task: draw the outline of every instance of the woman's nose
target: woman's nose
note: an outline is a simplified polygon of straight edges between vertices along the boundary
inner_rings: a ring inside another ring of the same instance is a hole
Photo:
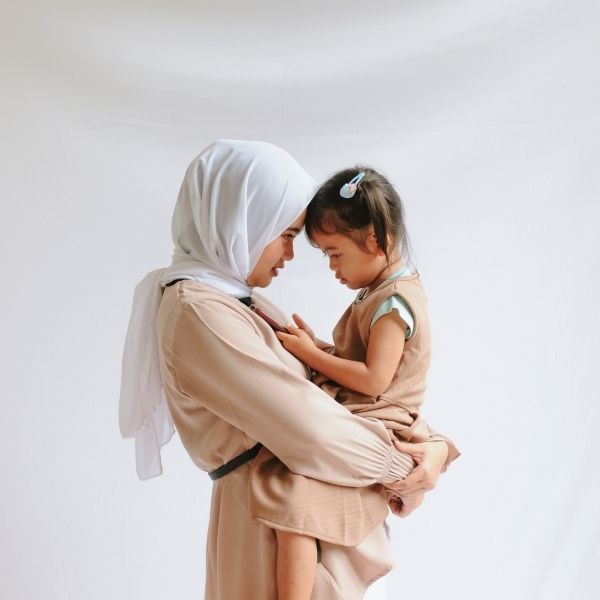
[[[293,240],[290,240],[286,245],[284,255],[283,259],[287,260],[292,260],[294,257]]]

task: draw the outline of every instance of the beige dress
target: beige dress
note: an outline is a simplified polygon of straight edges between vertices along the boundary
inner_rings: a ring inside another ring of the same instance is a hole
[[[390,443],[394,439],[415,442],[445,439],[431,430],[419,414],[424,397],[431,350],[429,322],[426,305],[426,298],[419,276],[415,275],[387,280],[369,294],[360,294],[355,302],[347,309],[334,329],[332,353],[345,359],[366,362],[367,351],[373,314],[388,297],[400,295],[410,307],[414,318],[413,334],[405,341],[402,356],[390,384],[382,395],[371,397],[345,388],[319,374],[313,380],[331,396],[353,413],[362,417],[377,419],[386,427]],[[251,514],[269,525],[344,545],[358,546],[374,523],[370,518],[376,514],[383,521],[388,511],[383,488],[379,486],[380,496],[367,504],[345,502],[343,511],[336,515],[330,514],[339,507],[333,500],[340,489],[290,471],[274,457],[262,453],[253,461],[252,472],[257,476],[252,478]],[[448,463],[459,455],[457,449],[449,441]]]
[[[383,524],[380,482],[398,480],[410,469],[405,456],[391,448],[386,427],[378,421],[357,417],[309,381],[306,368],[283,348],[268,325],[239,301],[210,287],[185,280],[165,289],[157,320],[161,373],[171,414],[186,451],[200,469],[210,472],[261,441],[268,461],[274,453],[291,471],[329,484],[330,518],[350,522],[343,516],[360,510],[363,520],[359,534],[362,540],[357,546],[346,546],[357,531],[342,535],[337,544],[324,541],[313,594],[315,600],[354,600],[362,597],[366,584],[389,570],[393,565]],[[255,501],[251,472],[253,460],[214,483],[207,545],[206,600],[276,599],[276,538],[272,527],[250,516],[249,505]],[[253,301],[277,318],[284,318],[275,307],[257,295]]]

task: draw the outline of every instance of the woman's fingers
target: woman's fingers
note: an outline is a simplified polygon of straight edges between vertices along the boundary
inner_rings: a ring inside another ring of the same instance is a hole
[[[410,496],[406,496],[402,497],[402,507],[398,515],[403,518],[408,516],[410,514],[417,508],[418,508],[423,501],[424,497],[424,493],[419,493]]]
[[[391,497],[388,501],[388,505],[393,514],[397,515],[398,516],[402,516],[402,512],[403,504],[399,497]]]
[[[419,465],[403,480],[389,484],[385,484],[385,487],[396,492],[398,495],[409,495],[421,493],[431,490],[435,486],[435,482],[431,477],[431,476],[423,466]]]
[[[388,505],[393,514],[402,518],[404,518],[411,514],[414,510],[420,506],[424,498],[424,493],[419,493],[408,496],[391,496],[388,500]]]
[[[414,444],[394,443],[397,448],[412,455],[414,460],[418,463],[411,473],[403,480],[386,486],[391,489],[402,495],[409,495],[428,491],[434,488],[436,484],[447,456],[447,445],[440,442],[426,442],[412,445]]]
[[[394,445],[398,451],[404,452],[411,455],[415,461],[415,462],[420,463],[424,453],[420,445],[403,442],[398,440],[394,440]]]

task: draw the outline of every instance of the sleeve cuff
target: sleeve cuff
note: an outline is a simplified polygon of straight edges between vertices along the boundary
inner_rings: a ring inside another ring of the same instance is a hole
[[[384,462],[382,474],[378,482],[383,484],[392,483],[406,478],[417,464],[409,454],[399,451],[392,446],[390,446],[387,451]]]

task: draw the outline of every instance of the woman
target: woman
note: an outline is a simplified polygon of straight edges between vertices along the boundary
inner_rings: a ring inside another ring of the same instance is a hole
[[[306,368],[283,348],[268,323],[248,306],[254,304],[277,319],[284,319],[277,309],[252,289],[267,286],[293,254],[293,239],[302,229],[304,213],[314,187],[312,179],[285,151],[266,143],[220,140],[203,151],[187,168],[171,224],[175,248],[172,267],[151,273],[137,286],[124,355],[120,415],[122,435],[136,438],[138,473],[142,479],[161,473],[160,448],[172,435],[171,416],[192,460],[215,479],[208,536],[205,598],[211,600],[254,598],[268,600],[277,598],[275,533],[269,525],[252,517],[252,507],[263,500],[254,494],[251,465],[256,452],[273,452],[291,471],[332,484],[328,504],[332,518],[343,518],[347,506],[361,507],[360,531],[349,532],[351,540],[323,541],[313,596],[317,600],[360,598],[369,583],[392,568],[381,514],[374,508],[380,497],[381,483],[406,495],[432,488],[448,456],[448,446],[438,441],[405,446],[420,464],[406,480],[395,482],[406,474],[407,455],[390,448],[385,428],[379,423],[356,417],[308,381]]]

